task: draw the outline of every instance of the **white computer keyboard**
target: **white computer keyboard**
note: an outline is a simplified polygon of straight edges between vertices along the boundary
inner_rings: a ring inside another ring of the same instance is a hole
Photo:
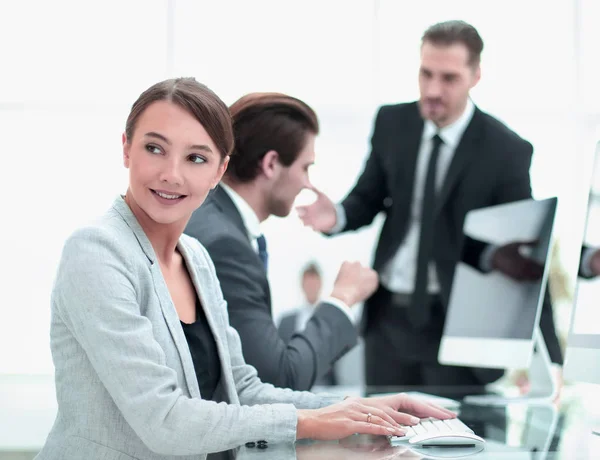
[[[424,419],[417,425],[404,427],[407,431],[405,437],[394,436],[390,438],[391,444],[400,443],[408,443],[412,445],[425,446],[460,446],[480,445],[485,442],[482,438],[477,435],[466,425],[458,419],[441,420],[430,418]]]

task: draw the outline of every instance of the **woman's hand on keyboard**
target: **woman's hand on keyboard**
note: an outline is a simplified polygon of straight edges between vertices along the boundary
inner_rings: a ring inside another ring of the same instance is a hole
[[[297,439],[338,440],[357,433],[362,434],[396,436],[404,436],[406,429],[399,426],[398,422],[383,408],[365,404],[368,399],[360,398],[348,398],[341,402],[318,409],[298,409]]]
[[[411,426],[418,424],[421,418],[434,418],[442,420],[448,419],[456,417],[456,413],[437,405],[416,400],[402,393],[392,395],[367,398],[355,398],[365,405],[381,409],[393,418],[398,424]]]

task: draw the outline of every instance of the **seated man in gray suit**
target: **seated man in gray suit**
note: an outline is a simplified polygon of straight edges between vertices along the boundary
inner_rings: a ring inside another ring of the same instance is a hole
[[[296,332],[303,331],[314,312],[321,294],[322,282],[321,272],[315,263],[311,263],[306,266],[302,272],[302,276],[301,285],[305,300],[303,305],[283,315],[280,321],[278,329],[280,336],[285,343],[288,343]],[[315,381],[315,385],[336,385],[335,370],[333,367],[330,371]]]
[[[309,390],[318,378],[326,374],[335,362],[357,343],[357,331],[352,322],[349,308],[370,296],[379,285],[375,271],[356,263],[344,262],[339,272],[330,296],[319,304],[303,331],[295,334],[287,344],[280,337],[272,317],[270,290],[267,274],[268,259],[266,242],[259,225],[271,215],[283,217],[290,213],[296,197],[303,188],[313,188],[308,177],[309,166],[314,162],[314,142],[319,129],[316,115],[310,107],[296,98],[277,93],[254,93],[243,97],[231,106],[235,143],[227,171],[221,183],[192,216],[184,232],[198,239],[208,251],[213,261],[228,308],[230,323],[239,332],[245,361],[256,368],[261,381],[296,390]]]

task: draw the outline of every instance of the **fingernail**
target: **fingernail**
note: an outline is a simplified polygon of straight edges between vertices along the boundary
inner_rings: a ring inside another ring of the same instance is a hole
[[[393,433],[397,430],[394,430],[394,429],[390,427],[386,427],[386,428],[389,432]]]
[[[416,417],[411,417],[411,422],[414,424],[418,424],[420,421],[420,419]]]

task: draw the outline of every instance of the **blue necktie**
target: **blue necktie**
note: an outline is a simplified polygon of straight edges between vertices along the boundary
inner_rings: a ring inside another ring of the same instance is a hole
[[[266,239],[265,239],[264,235],[260,235],[257,239],[258,248],[259,250],[258,254],[263,264],[265,271],[267,271],[268,263],[268,256]]]

